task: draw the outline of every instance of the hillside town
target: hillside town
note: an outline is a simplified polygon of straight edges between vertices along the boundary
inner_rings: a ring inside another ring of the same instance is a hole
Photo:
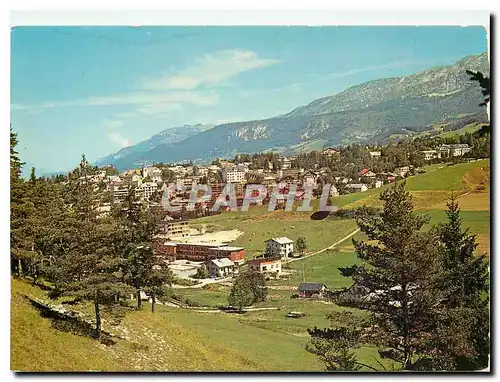
[[[390,171],[373,171],[390,153],[385,146],[367,147],[356,147],[358,157],[364,154],[373,165],[370,169],[365,162],[344,162],[345,148],[324,147],[320,152],[306,154],[319,159],[308,162],[306,166],[300,166],[300,159],[296,156],[281,157],[276,154],[263,154],[250,156],[238,155],[232,160],[218,159],[207,165],[190,163],[149,165],[143,164],[138,168],[118,173],[112,165],[98,170],[87,178],[92,183],[104,185],[104,190],[111,195],[111,200],[100,204],[99,211],[101,215],[109,214],[113,205],[122,205],[130,192],[147,207],[164,209],[163,198],[167,198],[170,209],[162,220],[157,238],[160,245],[156,248],[170,263],[175,274],[181,278],[191,279],[201,267],[207,268],[210,279],[226,279],[238,273],[238,268],[244,266],[263,274],[279,277],[282,272],[282,264],[298,254],[293,252],[293,241],[286,237],[270,238],[262,243],[262,252],[245,263],[245,248],[228,245],[235,237],[222,238],[191,227],[192,219],[241,208],[245,198],[254,198],[255,204],[269,205],[273,194],[280,195],[275,209],[284,209],[287,199],[300,204],[307,197],[312,199],[319,198],[323,185],[328,185],[327,194],[334,206],[336,197],[351,193],[361,193],[424,172],[408,160],[402,165],[392,167]],[[420,150],[420,160],[421,164],[442,163],[452,160],[469,161],[477,159],[470,156],[472,148],[466,143],[443,144],[432,150]],[[218,210],[212,210],[222,196],[225,200],[224,188],[227,184],[233,186],[235,191],[236,205],[224,205]],[[257,184],[265,186],[266,197],[256,198],[255,191],[252,187]],[[209,186],[200,194],[199,185]],[[335,171],[340,166],[346,170]],[[204,194],[208,189],[209,197]]]

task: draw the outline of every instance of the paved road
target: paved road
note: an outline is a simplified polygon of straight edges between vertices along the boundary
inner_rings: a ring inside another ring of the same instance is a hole
[[[232,277],[217,279],[201,279],[199,284],[187,286],[183,285],[172,285],[172,288],[179,289],[200,288],[207,284],[220,283],[227,282],[232,280]]]

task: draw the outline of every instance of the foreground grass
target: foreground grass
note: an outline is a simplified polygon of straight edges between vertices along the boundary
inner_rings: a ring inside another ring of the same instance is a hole
[[[82,371],[93,370],[116,371],[260,371],[283,370],[321,370],[320,366],[313,356],[303,350],[305,339],[278,332],[268,333],[262,329],[248,326],[239,322],[239,316],[220,314],[201,313],[160,306],[155,314],[149,313],[147,303],[144,310],[129,312],[118,326],[104,324],[105,329],[116,333],[123,337],[115,345],[106,346],[91,338],[59,331],[52,326],[51,321],[41,316],[19,293],[42,297],[39,289],[19,280],[12,280],[11,369],[25,371]],[[280,351],[271,351],[279,343]]]
[[[27,293],[39,298],[45,294],[38,289],[30,286],[21,281],[13,280],[12,285],[11,320],[11,370],[22,371],[66,371],[89,370],[116,370],[120,367],[116,360],[100,347],[98,342],[90,338],[59,331],[53,327],[50,321],[42,318],[37,310],[17,292]]]

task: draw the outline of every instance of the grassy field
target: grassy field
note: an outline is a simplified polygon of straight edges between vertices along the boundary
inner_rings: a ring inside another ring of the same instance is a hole
[[[484,124],[475,123],[466,126],[460,129],[451,131],[444,132],[438,135],[438,137],[445,138],[450,138],[456,136],[463,135],[466,133],[474,133],[474,132],[479,130]]]
[[[449,166],[417,176],[412,177],[407,180],[407,185],[408,189],[413,191],[428,190],[453,190],[458,192],[467,190],[468,185],[463,178],[467,173],[477,168],[485,167],[489,167],[489,160],[481,160],[476,162],[466,163]]]
[[[329,246],[356,229],[355,220],[338,220],[334,219],[320,220],[310,220],[310,213],[290,213],[283,211],[260,214],[239,214],[235,212],[229,213],[225,219],[223,214],[212,217],[198,219],[195,226],[206,224],[208,229],[213,231],[237,228],[245,233],[230,244],[244,247],[246,257],[250,258],[263,252],[265,245],[265,240],[275,237],[286,236],[295,241],[300,236],[305,236],[308,247],[307,252],[319,250]]]

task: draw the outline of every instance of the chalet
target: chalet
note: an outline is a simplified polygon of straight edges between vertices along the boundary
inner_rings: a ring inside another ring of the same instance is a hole
[[[396,179],[395,173],[394,175],[390,174],[388,174],[386,179],[387,179],[388,182],[391,183],[395,181]]]
[[[328,148],[324,148],[321,153],[322,155],[331,156],[335,154],[339,154],[339,151],[333,148],[329,147]]]
[[[327,289],[326,285],[325,285],[321,283],[308,283],[302,282],[304,283],[300,283],[298,288],[299,296],[303,298],[310,298],[314,295],[318,295],[319,297],[323,297],[324,293]]]
[[[217,259],[213,259],[206,262],[205,264],[210,275],[210,277],[214,278],[223,277],[227,277],[231,275],[235,272],[235,265],[230,259],[226,258],[221,258]]]
[[[318,178],[318,174],[315,172],[309,170],[309,171],[304,172],[302,175],[302,184],[305,186],[315,186]]]
[[[370,177],[375,177],[375,173],[374,173],[367,168],[365,168],[359,172],[359,176],[363,177],[372,178]]]
[[[368,190],[368,187],[364,184],[348,184],[344,187],[354,192],[363,192]]]
[[[282,264],[281,259],[277,258],[267,258],[261,257],[263,258],[259,258],[253,259],[248,261],[248,265],[250,270],[260,273],[268,273],[281,274]]]
[[[289,256],[291,256],[293,252],[293,240],[286,237],[280,237],[276,238],[273,238],[266,241],[266,246],[265,250],[266,256],[276,256],[282,259],[287,260]]]
[[[442,144],[438,149],[439,153],[443,154],[449,157],[451,156],[453,157],[462,156],[467,153],[471,151],[470,145],[466,144]]]

